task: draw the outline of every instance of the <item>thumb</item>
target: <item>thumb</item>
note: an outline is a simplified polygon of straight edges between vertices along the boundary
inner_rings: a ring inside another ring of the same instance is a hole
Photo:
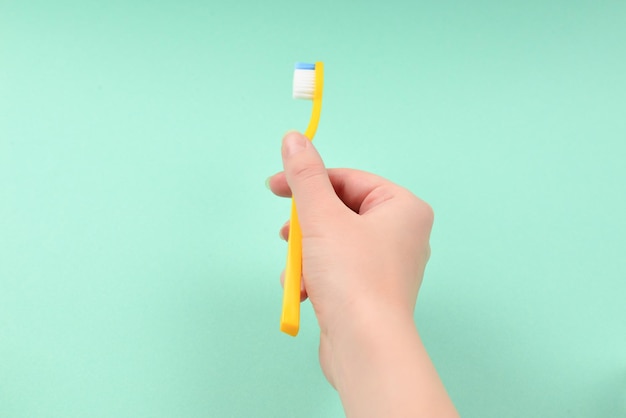
[[[310,140],[298,132],[289,132],[283,137],[282,152],[283,163],[286,179],[296,203],[299,217],[301,222],[306,222],[313,217],[318,217],[326,212],[335,205],[338,199],[330,180],[322,159]]]

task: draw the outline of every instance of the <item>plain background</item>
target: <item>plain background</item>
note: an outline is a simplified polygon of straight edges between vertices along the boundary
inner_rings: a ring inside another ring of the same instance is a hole
[[[263,186],[265,178],[281,169],[280,141],[285,130],[306,128],[311,103],[291,100],[293,62],[322,60],[326,66],[325,102],[316,142],[328,165],[371,170],[411,189],[434,207],[433,252],[416,311],[417,326],[459,411],[467,417],[626,417],[626,3],[622,1],[384,1],[270,1],[0,1],[0,417],[341,417],[339,397],[325,381],[317,361],[318,329],[309,304],[305,303],[301,333],[295,340],[278,332],[281,292],[278,280],[287,249],[276,233],[289,214],[289,201],[276,198]]]

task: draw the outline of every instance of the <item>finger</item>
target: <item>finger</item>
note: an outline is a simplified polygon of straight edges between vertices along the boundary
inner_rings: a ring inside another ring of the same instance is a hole
[[[355,212],[361,214],[365,214],[383,202],[393,199],[401,195],[412,193],[390,181],[374,174],[358,170],[341,168],[343,169],[332,169],[328,170],[329,178],[336,194],[343,203]]]
[[[305,301],[308,297],[304,284],[304,280],[301,280],[300,303],[301,302]],[[285,288],[284,287],[285,273],[284,269],[281,273],[280,278],[281,287]]]
[[[356,213],[364,214],[381,202],[387,199],[392,198],[401,193],[407,193],[407,190],[381,177],[374,174],[358,170],[344,168],[326,169],[330,181],[336,194],[343,203]],[[274,194],[283,197],[291,197],[291,192],[284,171],[271,176],[268,180],[268,185]]]
[[[288,221],[280,228],[279,235],[282,239],[286,241],[288,240],[289,232],[290,221]]]
[[[269,189],[276,195],[282,197],[291,197],[292,195],[291,190],[288,185],[284,172],[280,172],[268,178],[266,183]]]
[[[303,226],[310,219],[322,217],[326,214],[330,215],[332,210],[339,202],[335,193],[322,159],[313,145],[304,135],[296,132],[290,132],[283,139],[282,153],[285,176],[296,202],[299,217]]]

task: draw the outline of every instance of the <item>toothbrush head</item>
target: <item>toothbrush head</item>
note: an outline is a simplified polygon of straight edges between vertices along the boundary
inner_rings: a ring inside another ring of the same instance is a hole
[[[313,100],[315,95],[316,85],[316,64],[298,62],[295,65],[293,83],[293,98],[298,99]]]

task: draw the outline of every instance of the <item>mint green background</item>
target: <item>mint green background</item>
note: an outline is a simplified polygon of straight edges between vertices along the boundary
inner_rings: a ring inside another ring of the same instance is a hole
[[[306,302],[301,333],[295,340],[278,332],[281,292],[278,280],[286,251],[276,232],[289,213],[289,202],[274,197],[262,185],[267,176],[281,169],[279,143],[284,130],[306,128],[311,103],[291,100],[292,63],[297,60],[326,61],[325,105],[316,141],[329,166],[349,166],[376,172],[411,189],[434,206],[433,252],[415,314],[423,338],[459,411],[467,417],[625,417],[626,413],[626,5],[624,1],[438,2],[249,2],[0,1],[0,417],[341,417],[341,404],[320,371],[317,359],[318,326]]]

